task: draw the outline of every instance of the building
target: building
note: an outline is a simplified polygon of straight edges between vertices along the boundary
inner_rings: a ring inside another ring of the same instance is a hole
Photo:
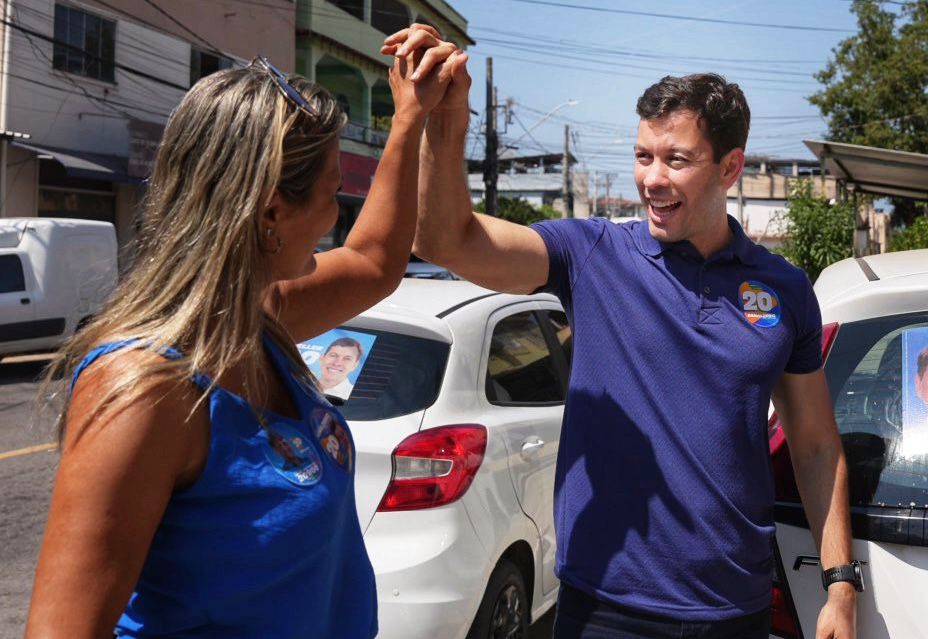
[[[386,71],[393,59],[378,52],[385,36],[415,20],[432,24],[461,46],[469,44],[466,21],[442,0],[208,0],[0,0],[0,57],[0,216],[59,216],[106,220],[115,224],[120,247],[130,247],[136,231],[138,206],[167,118],[192,84],[213,71],[247,64],[260,52],[285,71],[293,70],[327,87],[343,105],[351,121],[343,134],[341,164],[344,180],[340,221],[322,246],[341,243],[367,193],[388,132],[393,109]]]
[[[566,217],[563,193],[564,187],[562,154],[550,154],[527,156],[514,156],[507,150],[500,156],[497,186],[498,196],[513,199],[523,199],[536,208],[546,205],[551,206]],[[586,218],[590,216],[589,175],[585,172],[570,171],[570,185],[573,202],[573,217]],[[468,180],[472,202],[476,204],[485,198],[485,183],[482,171],[482,160],[470,160],[468,164]],[[571,154],[568,161],[572,167],[576,163],[576,158]]]
[[[340,245],[356,217],[367,194],[390,127],[393,105],[387,74],[393,58],[379,54],[384,38],[414,22],[430,24],[464,49],[475,42],[467,35],[467,21],[444,0],[296,0],[296,72],[326,87],[341,103],[350,121],[343,135],[341,163],[343,184],[340,196],[341,214],[331,237],[322,243]]]
[[[740,221],[746,233],[752,240],[769,248],[775,248],[782,243],[785,231],[782,216],[787,207],[788,196],[791,185],[800,179],[811,179],[815,193],[831,199],[837,196],[837,187],[834,179],[823,175],[818,161],[801,159],[777,159],[755,156],[746,158],[744,170],[740,179],[727,193],[727,213]]]
[[[3,216],[58,216],[105,220],[115,224],[120,247],[128,246],[136,231],[136,213],[167,117],[193,83],[217,69],[246,64],[259,51],[283,68],[293,68],[295,56],[295,6],[291,0],[266,0],[252,4],[231,0],[192,2],[181,0],[2,0],[2,58],[0,64],[0,157],[0,187]]]

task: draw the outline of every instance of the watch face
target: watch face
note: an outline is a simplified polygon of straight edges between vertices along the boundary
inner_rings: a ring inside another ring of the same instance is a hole
[[[855,560],[851,563],[854,569],[855,579],[855,589],[859,592],[864,592],[864,582],[863,573],[860,561]]]

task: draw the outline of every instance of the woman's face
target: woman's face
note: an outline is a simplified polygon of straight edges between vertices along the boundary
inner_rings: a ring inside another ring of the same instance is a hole
[[[274,235],[281,241],[279,253],[268,253],[275,280],[292,279],[310,274],[316,266],[313,251],[321,237],[333,227],[338,217],[339,207],[336,197],[341,185],[341,173],[339,163],[339,146],[336,138],[325,152],[325,161],[319,177],[306,200],[300,203],[290,204],[279,198],[274,206]],[[276,239],[268,242],[270,251]]]

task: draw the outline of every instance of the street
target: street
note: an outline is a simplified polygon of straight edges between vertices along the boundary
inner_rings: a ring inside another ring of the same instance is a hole
[[[0,570],[0,639],[22,638],[28,606],[35,564],[44,527],[58,454],[46,445],[55,441],[53,419],[48,415],[36,415],[35,402],[38,386],[36,381],[48,360],[37,358],[16,358],[0,363],[0,483],[3,487],[3,497],[0,501]]]
[[[47,413],[36,414],[35,402],[39,388],[38,379],[47,359],[37,357],[9,358],[0,364],[0,485],[4,486],[0,509],[0,590],[0,639],[20,639],[23,634],[37,556],[45,523],[58,454],[48,445],[55,441],[53,418]],[[554,613],[548,613],[532,627],[528,639],[544,639],[550,636]]]

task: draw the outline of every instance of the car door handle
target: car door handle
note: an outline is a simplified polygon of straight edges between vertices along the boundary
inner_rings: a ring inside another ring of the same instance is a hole
[[[528,458],[538,454],[541,448],[545,445],[545,441],[535,436],[531,436],[522,441],[521,454],[523,458]]]
[[[30,298],[22,298],[21,297],[20,302],[22,305],[26,305],[30,304],[31,301]]]
[[[816,556],[798,555],[795,560],[793,566],[793,570],[796,571],[800,570],[801,567],[805,565],[812,566],[818,566],[820,563],[820,557]]]
[[[793,566],[793,571],[798,571],[803,566],[816,566],[820,565],[820,557],[816,556],[798,555],[795,560]],[[860,564],[867,564],[867,561],[861,559]]]

